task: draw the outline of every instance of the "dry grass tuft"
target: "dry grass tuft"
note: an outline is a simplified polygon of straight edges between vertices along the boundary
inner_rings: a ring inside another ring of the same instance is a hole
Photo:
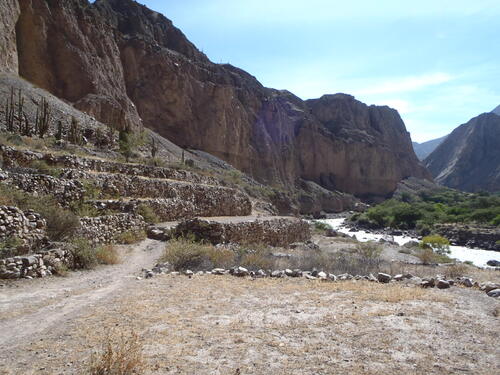
[[[142,230],[139,230],[135,231],[128,231],[120,234],[116,237],[116,241],[121,244],[130,245],[138,243],[146,239],[147,237],[146,233]]]
[[[115,331],[108,335],[100,350],[92,354],[89,365],[89,375],[139,375],[145,373],[145,365],[143,361],[143,345],[141,340],[138,335],[134,332],[127,333],[122,331]]]
[[[100,247],[96,250],[96,255],[97,259],[100,264],[109,265],[115,265],[121,263],[121,259],[119,255],[118,251],[116,247],[112,245],[108,245]]]
[[[462,277],[467,275],[469,271],[470,267],[465,264],[461,263],[457,263],[446,267],[444,274],[448,279],[454,279],[458,277]]]

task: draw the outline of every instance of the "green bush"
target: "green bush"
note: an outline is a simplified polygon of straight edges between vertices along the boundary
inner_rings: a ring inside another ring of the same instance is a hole
[[[438,254],[442,255],[451,253],[449,248],[450,244],[448,240],[442,236],[436,235],[430,235],[432,236],[427,236],[422,239],[420,246],[424,249],[431,249]]]
[[[320,231],[324,231],[332,229],[332,227],[328,224],[318,221],[313,221],[315,230]]]
[[[0,241],[0,259],[3,258],[20,255],[19,253],[18,255],[18,249],[23,243],[21,239],[17,237],[9,237],[5,239]]]
[[[137,209],[137,214],[141,215],[148,224],[155,224],[161,221],[161,220],[151,207],[145,204],[140,204]]]
[[[96,249],[87,239],[77,238],[72,241],[70,249],[71,257],[72,261],[71,268],[75,270],[78,269],[82,269],[89,270],[95,268],[99,263]]]

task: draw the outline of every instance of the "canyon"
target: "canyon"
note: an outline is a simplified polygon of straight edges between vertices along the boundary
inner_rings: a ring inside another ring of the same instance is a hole
[[[413,150],[409,133],[397,111],[388,107],[368,106],[345,94],[326,95],[318,99],[305,101],[287,91],[266,88],[254,77],[239,68],[226,64],[214,64],[201,52],[164,16],[130,0],[99,0],[92,4],[86,0],[7,0],[1,5],[2,49],[0,71],[19,76],[65,101],[101,122],[117,128],[137,129],[146,126],[182,148],[204,151],[225,161],[260,182],[271,185],[294,186],[301,181],[309,181],[329,190],[349,193],[365,199],[384,198],[391,194],[402,179],[413,177],[431,180],[431,176],[418,160]]]

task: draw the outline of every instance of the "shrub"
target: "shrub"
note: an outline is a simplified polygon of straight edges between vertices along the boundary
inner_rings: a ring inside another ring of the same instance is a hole
[[[121,260],[116,247],[112,245],[107,245],[105,246],[101,246],[97,248],[96,253],[96,257],[99,264],[108,265],[113,265],[118,264],[122,261]]]
[[[85,269],[87,270],[95,268],[99,262],[97,257],[97,253],[95,247],[86,239],[79,238],[73,240],[70,249],[72,262],[71,267],[73,269]]]
[[[55,204],[44,207],[42,206],[35,210],[43,216],[47,222],[47,236],[53,241],[61,241],[66,240],[72,237],[80,227],[80,220],[74,213]]]
[[[144,240],[147,238],[145,231],[141,230],[137,230],[133,231],[127,231],[120,234],[116,236],[116,241],[120,244],[130,245],[135,244]]]
[[[319,232],[323,232],[332,229],[332,227],[328,224],[318,221],[314,221],[313,223],[314,225],[314,229]]]
[[[174,269],[178,271],[187,270],[187,269],[194,270],[201,269],[204,265],[209,266],[208,262],[209,260],[209,254],[213,254],[214,246],[196,242],[191,238],[184,238],[180,237],[169,241],[166,246],[162,260],[171,264]]]
[[[221,248],[210,246],[207,250],[207,256],[210,263],[213,268],[223,268],[227,269],[235,265],[236,256],[235,252],[229,249],[221,247]]]
[[[261,269],[268,269],[272,268],[274,263],[272,257],[271,250],[268,246],[257,244],[252,245],[247,245],[239,250],[240,256],[240,264],[244,267],[255,271]]]
[[[456,263],[446,268],[445,273],[446,278],[450,279],[454,279],[458,277],[462,277],[466,275],[469,269],[467,265],[462,263]]]
[[[18,250],[18,249],[23,243],[21,239],[20,238],[12,236],[0,241],[0,259],[3,258],[19,255]]]
[[[430,235],[432,236],[427,236],[422,239],[420,246],[425,249],[429,248],[433,250],[437,253],[441,255],[448,254],[450,253],[449,245],[450,245],[449,241],[445,238],[441,236],[437,235]]]
[[[428,247],[426,248],[421,248],[415,255],[421,260],[423,264],[428,265],[426,264],[441,263],[449,263],[453,260],[444,254],[440,254],[436,253],[432,250],[433,249]]]
[[[54,177],[60,177],[61,173],[61,170],[57,168],[50,166],[43,160],[35,160],[30,163],[30,167],[37,170],[40,174],[48,175]]]
[[[140,204],[137,209],[137,214],[141,215],[148,224],[155,224],[161,221],[159,217],[158,216],[151,207],[145,204]]]
[[[110,334],[100,349],[91,356],[88,373],[91,375],[140,375],[144,373],[145,369],[145,365],[143,359],[143,355],[142,342],[137,334],[133,331],[126,334],[122,332]]]

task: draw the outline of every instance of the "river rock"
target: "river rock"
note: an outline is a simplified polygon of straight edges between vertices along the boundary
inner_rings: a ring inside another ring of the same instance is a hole
[[[486,294],[490,297],[499,298],[500,296],[500,289],[495,289],[490,291]]]

